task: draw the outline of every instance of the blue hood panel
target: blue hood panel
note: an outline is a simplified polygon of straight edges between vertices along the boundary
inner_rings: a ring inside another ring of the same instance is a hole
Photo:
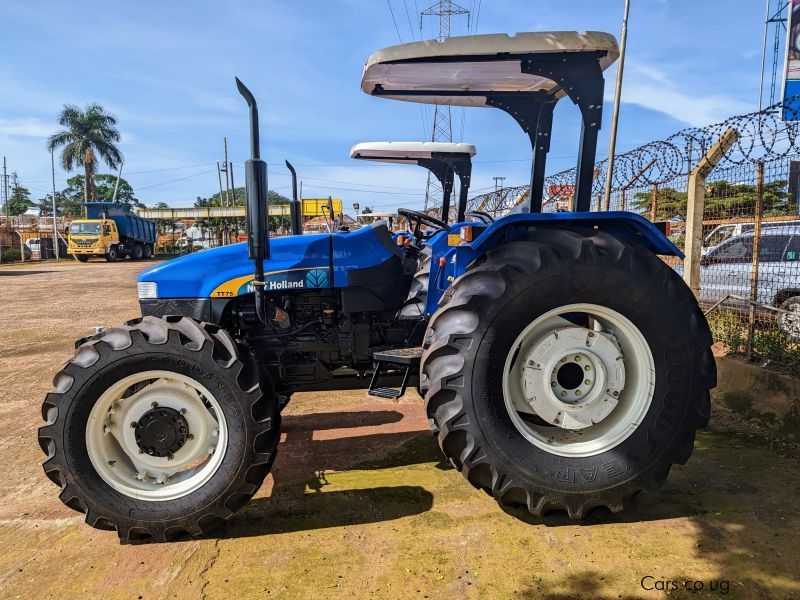
[[[171,260],[142,272],[137,281],[157,282],[159,298],[189,298],[232,297],[247,292],[254,273],[253,261],[248,258],[246,242],[206,250]],[[325,234],[270,238],[270,259],[265,262],[265,274],[269,289],[270,281],[275,289],[298,288],[305,287],[306,276],[313,271],[312,276],[314,285],[306,287],[326,287],[330,285],[331,247],[330,236]]]
[[[266,291],[329,287],[349,287],[351,272],[371,268],[403,254],[393,243],[385,225],[377,225],[350,232],[331,234],[315,234],[270,238],[270,259],[265,262]],[[252,292],[253,262],[247,257],[247,243],[240,243],[202,251],[166,262],[142,272],[137,279],[141,282],[157,282],[159,298],[229,298]]]

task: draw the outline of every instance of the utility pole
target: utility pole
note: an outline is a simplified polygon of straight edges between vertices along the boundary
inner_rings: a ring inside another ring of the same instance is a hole
[[[456,16],[466,15],[469,24],[470,11],[449,0],[438,0],[420,13],[420,30],[422,30],[423,17],[430,16],[438,18],[438,37],[440,41],[451,36],[451,17]],[[431,137],[431,142],[452,142],[452,130],[451,109],[450,105],[435,105]],[[440,206],[442,190],[436,177],[432,177],[430,171],[428,175],[424,205],[424,211],[434,207],[433,203]],[[446,219],[446,214],[441,218]],[[438,198],[434,201],[434,196]]]
[[[612,185],[617,132],[623,77],[626,49],[628,29],[627,25],[628,21],[630,5],[630,0],[625,0],[625,4],[624,13],[620,38],[620,55],[618,64],[612,121],[610,136],[609,153],[607,161],[606,177],[605,182],[604,207],[605,211],[610,211],[610,200]]]
[[[233,165],[234,164],[230,163],[230,170],[231,192],[231,206],[236,206],[236,196],[234,180],[234,172]]]
[[[8,184],[7,165],[6,158],[4,155],[3,162],[3,197],[5,209],[6,223],[6,229],[10,228],[10,218],[8,202]]]
[[[224,157],[226,180],[226,196],[225,205],[230,206],[229,183],[229,169],[228,156],[227,141],[227,137],[224,137]]]
[[[507,177],[494,176],[496,177],[493,177],[495,184],[495,192],[499,191],[503,186],[504,188],[504,182],[506,178]]]
[[[221,169],[220,162],[216,160],[217,169],[218,173],[219,193],[220,203],[222,206],[223,198],[222,184],[221,177]]]
[[[119,185],[120,182],[123,165],[124,164],[120,163],[118,174],[116,179],[112,198],[112,202],[115,202],[117,197]]]
[[[53,239],[54,253],[56,260],[60,260],[60,255],[58,240],[57,214],[56,207],[56,191],[55,178],[54,155],[54,150],[51,150],[51,163],[52,185],[52,207],[53,229]]]

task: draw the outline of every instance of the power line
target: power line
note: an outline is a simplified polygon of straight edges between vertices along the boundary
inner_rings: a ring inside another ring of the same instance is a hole
[[[401,44],[402,44],[402,38],[393,11],[390,0],[387,0],[387,4],[391,15],[398,38]]]

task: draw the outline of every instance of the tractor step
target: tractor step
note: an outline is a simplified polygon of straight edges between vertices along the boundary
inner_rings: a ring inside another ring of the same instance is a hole
[[[404,348],[373,352],[373,358],[375,366],[368,390],[368,395],[389,399],[398,399],[404,395],[411,372],[418,370],[423,348],[415,347],[413,348]],[[403,377],[400,389],[378,386],[378,381],[384,367],[393,367],[403,373]]]

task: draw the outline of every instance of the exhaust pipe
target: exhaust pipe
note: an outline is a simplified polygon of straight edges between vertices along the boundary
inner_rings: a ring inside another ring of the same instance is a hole
[[[248,250],[249,258],[254,261],[254,290],[256,314],[261,323],[267,324],[265,305],[264,261],[270,257],[269,232],[267,223],[268,207],[267,184],[267,163],[260,158],[259,128],[257,104],[252,92],[236,77],[237,88],[248,104],[249,110],[251,158],[245,162]]]
[[[292,235],[298,235],[302,234],[302,217],[301,204],[298,198],[297,181],[297,175],[293,166],[287,159],[285,163],[288,169],[290,170],[292,178],[292,201],[290,205],[290,220]]]

